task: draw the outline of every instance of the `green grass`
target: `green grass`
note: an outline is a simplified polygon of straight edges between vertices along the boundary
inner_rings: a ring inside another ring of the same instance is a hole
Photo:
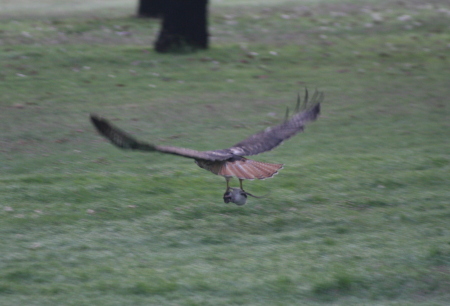
[[[450,298],[450,178],[449,105],[450,49],[449,6],[447,2],[337,1],[305,1],[301,6],[289,1],[274,7],[274,1],[225,3],[213,0],[210,9],[211,50],[189,54],[159,55],[150,46],[159,29],[157,21],[130,18],[134,10],[120,1],[109,11],[110,3],[94,2],[88,11],[65,8],[46,12],[51,0],[35,11],[9,5],[0,18],[0,305],[447,305]],[[243,208],[222,203],[225,181],[199,168],[190,160],[169,156],[119,151],[100,137],[89,123],[88,114],[94,112],[105,116],[140,139],[203,150],[224,148],[265,127],[282,121],[286,106],[292,106],[304,87],[321,89],[326,94],[321,117],[302,133],[275,150],[253,158],[260,161],[285,163],[285,168],[272,180],[245,182],[246,190],[257,195],[270,194],[264,199],[251,198]]]

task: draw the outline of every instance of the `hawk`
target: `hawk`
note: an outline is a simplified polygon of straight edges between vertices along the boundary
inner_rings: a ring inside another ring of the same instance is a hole
[[[118,148],[151,152],[157,152],[171,154],[193,159],[198,166],[215,174],[226,178],[226,190],[223,197],[225,203],[233,202],[238,205],[244,205],[248,196],[257,197],[243,190],[243,180],[264,179],[272,177],[283,168],[283,164],[266,163],[246,158],[245,156],[256,155],[273,149],[296,134],[303,131],[306,123],[316,120],[320,112],[320,104],[324,97],[323,92],[316,91],[311,99],[312,106],[308,106],[308,91],[305,89],[304,110],[300,112],[300,95],[298,99],[294,114],[289,119],[289,108],[286,112],[286,117],[283,123],[270,127],[243,140],[229,148],[209,151],[199,151],[186,148],[170,146],[163,146],[139,141],[129,134],[114,126],[105,119],[94,114],[90,114],[91,121],[98,131]],[[241,188],[232,188],[229,184],[232,177],[238,177]]]

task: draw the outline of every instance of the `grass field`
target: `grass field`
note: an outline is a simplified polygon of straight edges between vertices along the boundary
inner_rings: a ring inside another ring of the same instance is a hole
[[[201,53],[163,55],[155,53],[151,47],[159,28],[158,21],[132,18],[136,3],[128,1],[92,1],[91,7],[72,8],[63,1],[42,1],[39,8],[34,1],[9,1],[0,15],[0,305],[447,305],[450,298],[450,85],[450,4],[445,1],[305,1],[300,5],[295,1],[212,1],[210,8],[211,48]],[[285,168],[271,180],[245,182],[246,190],[257,195],[269,194],[265,199],[250,199],[244,207],[222,203],[225,180],[199,168],[190,160],[170,156],[119,151],[98,135],[88,121],[89,112],[101,114],[140,139],[201,150],[224,148],[263,128],[282,121],[286,107],[295,105],[296,95],[306,87],[326,92],[320,119],[279,148],[253,159],[285,164]]]

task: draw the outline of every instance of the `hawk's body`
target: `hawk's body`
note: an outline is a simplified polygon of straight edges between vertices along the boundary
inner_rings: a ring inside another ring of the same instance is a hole
[[[269,178],[275,175],[283,166],[283,164],[275,164],[260,162],[245,158],[244,156],[253,155],[268,151],[276,147],[286,140],[303,130],[306,123],[316,120],[320,112],[320,103],[323,98],[323,94],[316,92],[312,99],[313,105],[304,111],[298,113],[300,98],[298,102],[296,112],[291,118],[276,126],[268,128],[247,138],[233,146],[227,149],[207,151],[198,151],[186,148],[167,146],[160,146],[139,141],[111,124],[106,120],[95,115],[91,115],[91,121],[100,133],[107,138],[115,145],[124,149],[138,150],[142,151],[168,153],[194,159],[198,166],[211,172],[225,177],[227,182],[227,192],[230,188],[228,184],[231,177],[237,177],[240,181],[242,190],[242,180],[263,179]],[[306,90],[305,105],[308,99],[308,94]]]

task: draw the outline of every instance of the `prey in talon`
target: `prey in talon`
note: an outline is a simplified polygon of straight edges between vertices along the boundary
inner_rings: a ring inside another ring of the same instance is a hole
[[[227,187],[226,191],[223,196],[223,199],[225,203],[227,203],[231,202],[236,204],[239,206],[246,204],[247,199],[247,195],[255,198],[264,198],[262,197],[256,196],[247,192],[243,190],[242,183],[243,179],[239,179],[240,183],[240,188],[230,187],[229,186],[229,179],[227,179]]]

